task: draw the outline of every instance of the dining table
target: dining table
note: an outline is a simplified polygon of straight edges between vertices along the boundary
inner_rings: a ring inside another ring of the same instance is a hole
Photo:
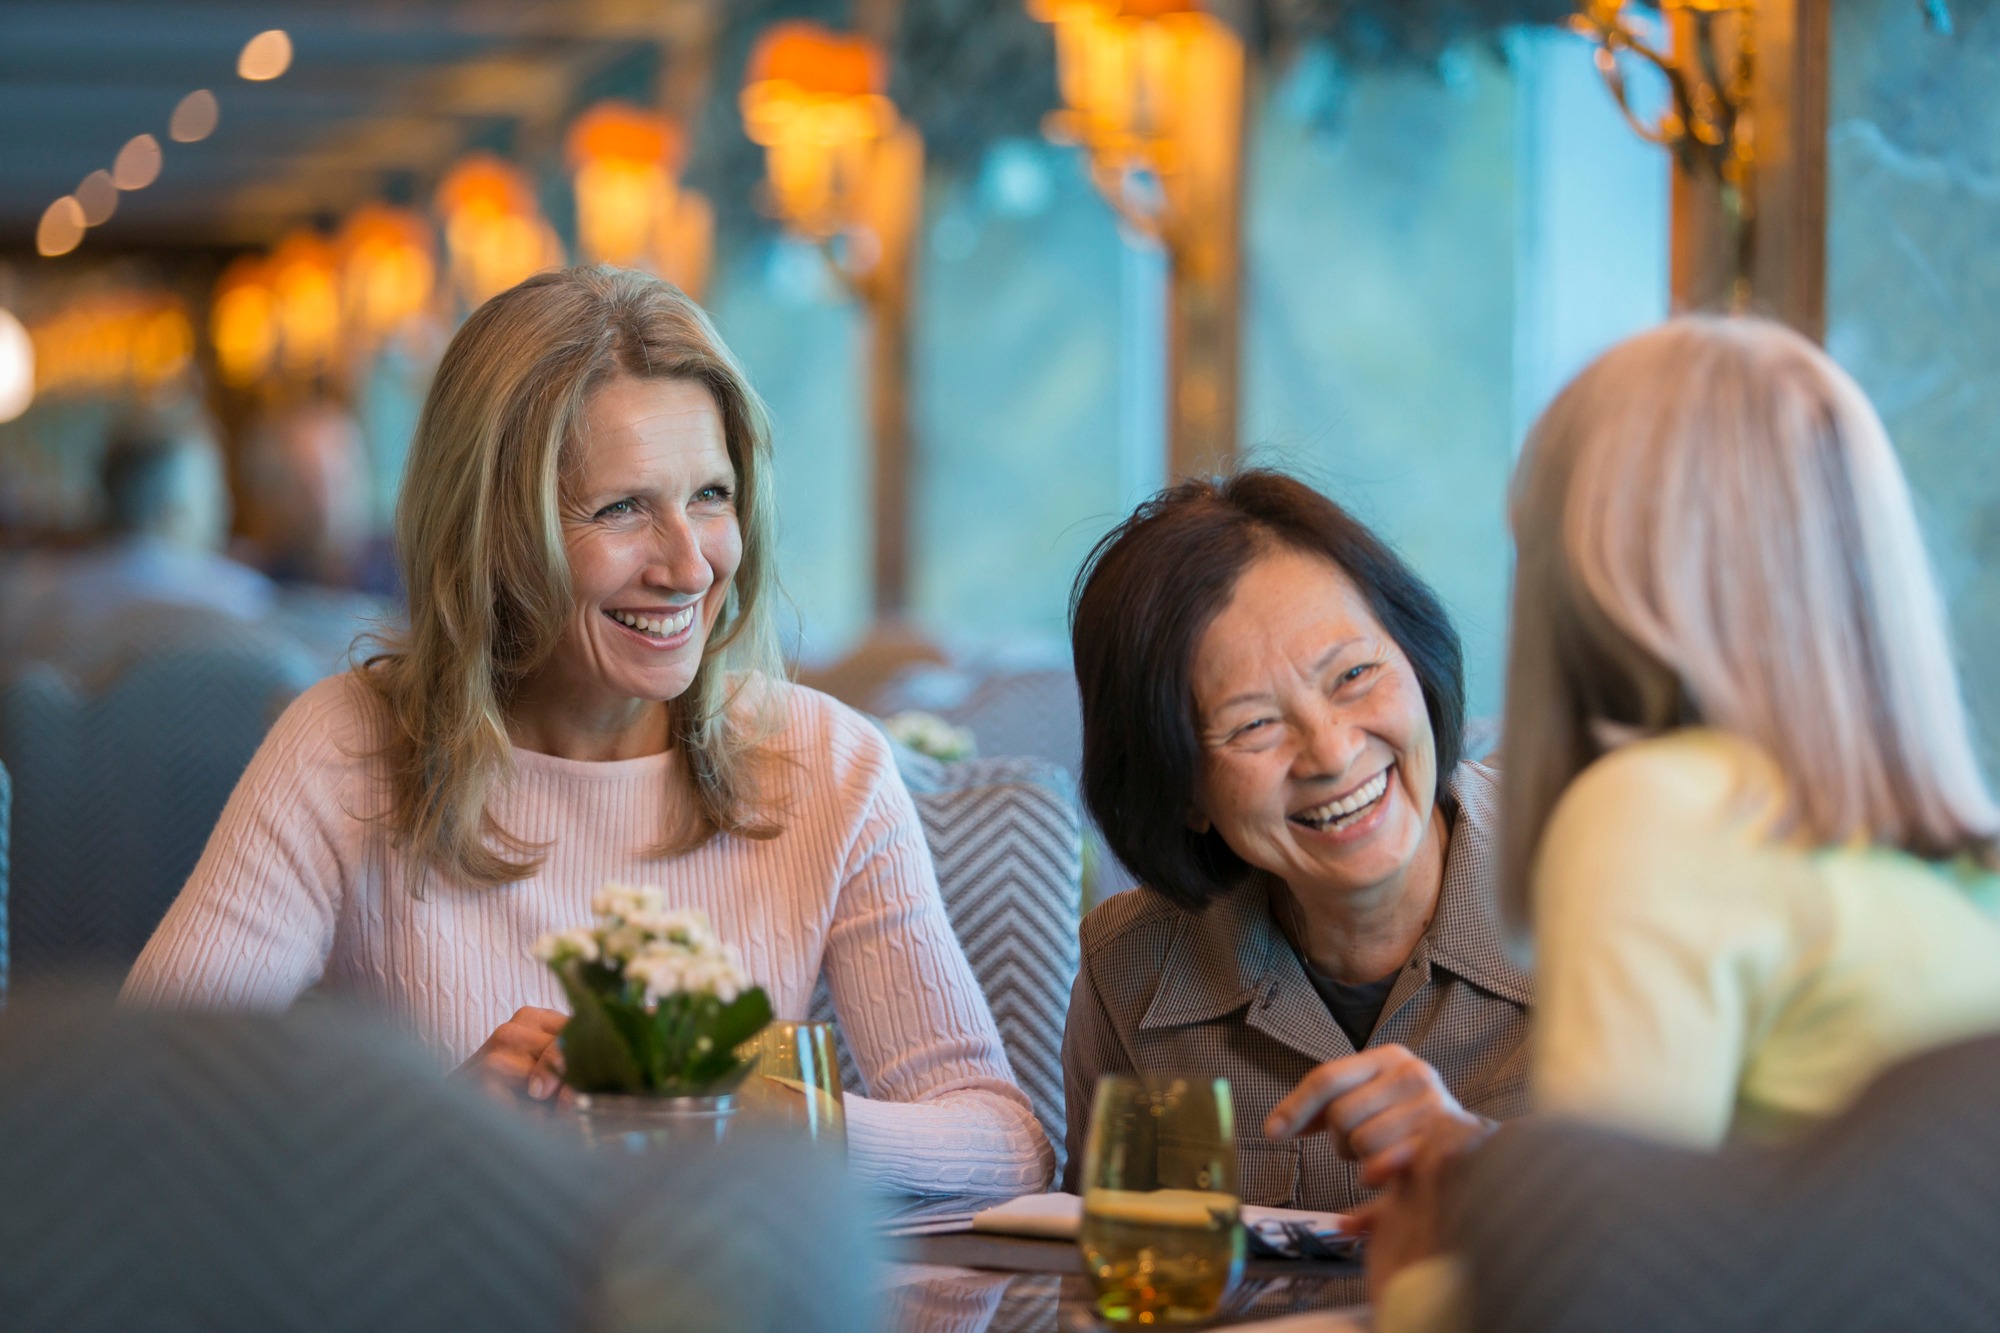
[[[890,1209],[885,1239],[887,1328],[896,1333],[1106,1333],[1121,1326],[1104,1323],[1095,1313],[1094,1298],[1076,1241],[990,1233],[959,1228],[954,1222],[993,1200],[926,1200],[922,1208]],[[1363,1270],[1357,1260],[1250,1258],[1211,1328],[1269,1328],[1269,1333],[1360,1333],[1368,1328]],[[892,1234],[923,1227],[906,1219],[925,1215],[946,1218],[927,1234]]]

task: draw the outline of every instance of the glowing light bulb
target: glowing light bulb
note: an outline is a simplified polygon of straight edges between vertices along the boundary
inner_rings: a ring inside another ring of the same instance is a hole
[[[141,134],[128,141],[116,157],[111,173],[112,182],[121,190],[132,191],[144,188],[156,181],[162,168],[163,156],[159,141],[152,134]]]
[[[285,73],[291,63],[293,52],[291,40],[285,30],[273,29],[259,34],[247,42],[240,55],[237,68],[238,75],[247,81],[266,81],[274,79]]]
[[[33,400],[35,387],[35,363],[33,342],[25,327],[11,312],[0,308],[0,422],[10,421],[22,415]]]
[[[83,238],[86,226],[83,208],[73,196],[65,195],[51,204],[42,216],[37,231],[37,250],[42,256],[53,257],[68,253],[76,248]]]
[[[206,139],[215,129],[219,120],[219,106],[213,93],[205,88],[187,94],[177,105],[170,120],[169,135],[176,142],[191,143]]]
[[[80,207],[85,226],[100,226],[115,213],[118,200],[118,191],[110,173],[100,169],[87,175],[72,194]]]

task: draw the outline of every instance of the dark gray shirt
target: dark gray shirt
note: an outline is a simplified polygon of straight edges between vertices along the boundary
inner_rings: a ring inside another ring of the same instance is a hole
[[[1342,982],[1316,968],[1300,953],[1300,961],[1308,979],[1356,1050],[1364,1049],[1380,1017],[1401,970],[1372,982],[1355,984]]]

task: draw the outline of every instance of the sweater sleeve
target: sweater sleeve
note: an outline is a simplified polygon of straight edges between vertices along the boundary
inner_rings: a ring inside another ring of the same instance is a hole
[[[1782,872],[1751,831],[1744,802],[1746,770],[1712,745],[1671,740],[1634,746],[1601,760],[1571,785],[1549,822],[1533,878],[1538,992],[1533,1073],[1536,1110],[1567,1114],[1694,1146],[1717,1146],[1734,1120],[1743,1065],[1756,1042],[1772,981],[1794,943],[1782,905]]]
[[[195,870],[133,967],[123,987],[123,1001],[146,1006],[205,1008],[284,1008],[320,979],[331,950],[344,889],[345,863],[364,839],[357,818],[347,810],[359,762],[344,747],[350,683],[337,677],[316,686],[291,705],[268,734],[232,794]]]
[[[883,1188],[916,1193],[1029,1193],[1048,1187],[1054,1155],[1024,1093],[1013,1081],[991,1013],[947,920],[914,806],[883,747],[854,841],[849,848],[824,962],[830,995],[871,1096],[846,1098],[850,1160],[862,1177]]]

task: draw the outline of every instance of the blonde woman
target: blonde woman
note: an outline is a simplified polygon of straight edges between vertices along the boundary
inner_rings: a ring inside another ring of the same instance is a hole
[[[1946,629],[1905,483],[1880,421],[1851,379],[1805,339],[1761,320],[1681,318],[1611,350],[1567,388],[1535,428],[1515,479],[1512,516],[1518,555],[1510,650],[1502,814],[1502,909],[1532,938],[1538,990],[1530,1074],[1534,1108],[1706,1148],[1732,1138],[1782,1136],[1839,1110],[1871,1077],[1906,1054],[2000,1027],[2000,887],[1991,871],[2000,818],[1973,756]],[[1436,1247],[1438,1170],[1458,1139],[1427,1148],[1384,1212],[1374,1264],[1386,1329],[1438,1323],[1414,1313],[1441,1296],[1434,1264],[1395,1271]]]
[[[673,905],[704,909],[786,1015],[802,1017],[822,969],[872,1097],[849,1099],[851,1159],[889,1188],[1031,1190],[1046,1184],[1053,1154],[1009,1072],[991,1016],[946,921],[914,809],[882,739],[857,713],[781,678],[769,629],[773,530],[766,428],[756,395],[700,310],[671,286],[630,272],[583,268],[535,277],[481,307],[454,338],[438,370],[414,440],[397,525],[411,612],[408,628],[368,665],[315,686],[283,715],[241,780],[195,873],[128,978],[126,998],[146,1004],[282,1007],[314,987],[377,1002],[486,1084],[544,1099],[557,1089],[561,990],[529,951],[541,933],[587,921],[591,894],[609,880],[659,885]]]

